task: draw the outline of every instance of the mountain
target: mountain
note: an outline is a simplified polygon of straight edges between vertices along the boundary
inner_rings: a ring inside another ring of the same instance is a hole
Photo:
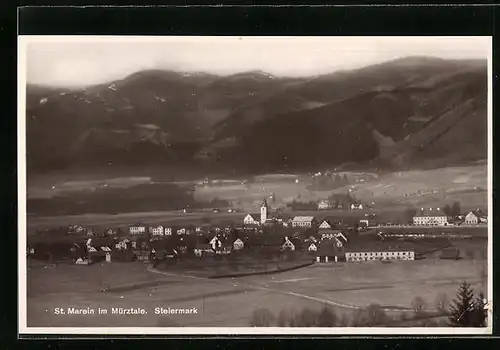
[[[437,166],[454,162],[486,158],[486,107],[487,85],[486,62],[479,60],[447,60],[425,57],[408,57],[358,69],[305,78],[277,77],[262,71],[251,71],[225,76],[221,76],[200,72],[178,72],[159,70],[140,71],[120,80],[92,86],[72,89],[27,85],[27,163],[29,171],[35,172],[72,167],[98,168],[104,164],[125,165],[162,165],[187,163],[201,166],[224,164],[250,172],[271,171],[279,169],[305,169],[353,162],[380,166],[401,167],[432,162]]]

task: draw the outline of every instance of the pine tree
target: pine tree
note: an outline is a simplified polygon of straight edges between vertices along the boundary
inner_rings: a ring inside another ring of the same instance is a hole
[[[450,314],[449,321],[452,326],[459,327],[471,327],[473,322],[474,304],[473,295],[473,291],[470,285],[464,281],[460,286],[455,299],[452,302],[450,306]]]

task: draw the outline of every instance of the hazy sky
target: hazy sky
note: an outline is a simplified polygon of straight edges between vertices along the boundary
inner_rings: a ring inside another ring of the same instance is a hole
[[[488,58],[490,51],[490,37],[240,37],[78,37],[21,37],[21,48],[26,46],[26,78],[29,83],[49,85],[85,85],[110,81],[123,78],[127,75],[143,69],[154,68],[182,71],[204,71],[219,74],[229,74],[249,70],[259,69],[278,76],[305,76],[332,72],[341,69],[359,68],[368,65],[406,56],[431,56],[445,58]]]

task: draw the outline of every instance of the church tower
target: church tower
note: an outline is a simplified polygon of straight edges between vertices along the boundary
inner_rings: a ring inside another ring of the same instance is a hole
[[[268,211],[268,207],[267,202],[264,198],[264,200],[261,206],[260,211],[260,215],[261,223],[265,223],[267,219]]]

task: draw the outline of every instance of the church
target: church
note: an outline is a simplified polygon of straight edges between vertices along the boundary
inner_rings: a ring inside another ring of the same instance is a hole
[[[244,219],[243,222],[244,225],[254,225],[259,226],[274,220],[269,219],[268,214],[269,216],[269,208],[266,200],[264,198],[264,200],[261,205],[260,210],[260,217],[259,214],[247,214]]]

